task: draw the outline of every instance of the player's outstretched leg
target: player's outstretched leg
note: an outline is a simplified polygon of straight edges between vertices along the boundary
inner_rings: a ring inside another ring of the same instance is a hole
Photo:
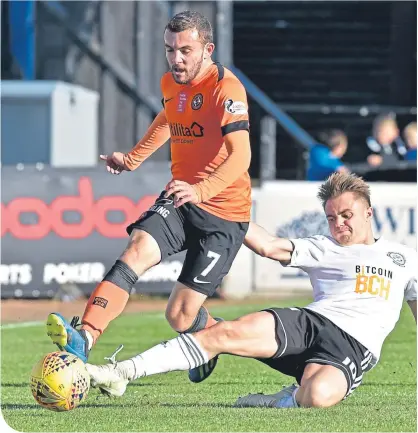
[[[82,318],[81,329],[76,330],[74,320],[70,323],[65,320],[63,316],[57,313],[51,313],[47,320],[47,334],[60,349],[74,354],[86,363],[90,351],[92,347],[111,321],[118,317],[123,311],[128,301],[132,288],[139,278],[145,271],[159,262],[161,258],[160,249],[155,239],[145,231],[134,229],[131,234],[130,240],[124,252],[108,272],[102,281],[94,290],[89,299]]]
[[[207,363],[195,368],[189,370],[188,375],[190,381],[194,383],[199,383],[203,381],[209,377],[214,370],[218,362],[219,356],[215,356],[214,358],[210,359]],[[217,323],[224,320],[221,318],[213,318]]]
[[[223,321],[194,334],[181,333],[178,337],[161,343],[146,351],[131,358],[113,365],[97,366],[86,364],[93,386],[100,388],[108,394],[118,396],[122,395],[126,388],[127,383],[145,376],[176,371],[193,370],[203,365],[221,353],[228,353],[240,356],[259,358],[270,358],[277,352],[278,346],[273,315],[268,312],[257,312],[231,322]],[[115,362],[113,355],[110,361]]]
[[[209,358],[208,355],[193,335],[189,334],[180,334],[178,337],[168,341],[165,341],[134,357],[124,361],[116,362],[115,357],[120,348],[109,359],[112,364],[102,365],[97,365],[85,364],[89,374],[92,386],[100,389],[101,392],[110,396],[121,397],[125,391],[127,384],[132,381],[146,376],[173,371],[182,371],[197,367],[208,362]]]
[[[85,364],[90,377],[90,383],[92,387],[97,388],[105,395],[115,397],[120,397],[125,393],[127,385],[132,379],[129,373],[129,370],[125,369],[119,364],[110,364],[99,366],[89,364]]]
[[[111,357],[107,358],[110,362],[110,364],[104,365],[98,365],[86,364],[86,368],[90,376],[90,383],[92,387],[99,389],[101,393],[110,397],[121,397],[125,392],[129,382],[135,379],[136,370],[133,361],[120,363],[116,362],[116,355],[123,349],[123,345],[120,345],[112,355]]]

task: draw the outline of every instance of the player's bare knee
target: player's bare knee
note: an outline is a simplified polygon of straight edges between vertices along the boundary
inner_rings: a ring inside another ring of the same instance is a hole
[[[132,268],[138,275],[142,275],[147,270],[161,261],[161,253],[158,245],[154,238],[146,232],[139,230],[134,230],[131,235],[129,242],[125,250],[120,257],[120,260],[124,262]]]
[[[216,324],[216,332],[213,333],[213,339],[216,340],[216,346],[221,348],[228,347],[228,343],[232,341],[239,341],[246,332],[242,328],[246,326],[238,321],[224,321]]]
[[[250,337],[259,339],[262,338],[266,340],[270,340],[277,343],[276,329],[275,320],[272,313],[264,311],[254,313],[244,316],[234,321],[239,325],[235,328],[235,332],[240,333],[239,338],[248,338]]]
[[[195,315],[189,315],[185,314],[182,310],[175,310],[167,308],[165,312],[165,316],[172,329],[180,333],[185,332],[191,327],[195,319]]]
[[[178,330],[176,328],[178,321],[177,319],[178,315],[174,313],[172,309],[167,308],[165,311],[165,317],[167,321],[174,330]]]
[[[198,334],[198,338],[202,346],[208,351],[214,351],[217,353],[228,352],[230,348],[230,343],[237,340],[237,336],[238,334],[236,329],[237,325],[236,323],[228,321],[222,321],[204,330]]]
[[[305,399],[308,401],[301,402],[303,406],[313,407],[320,408],[324,408],[332,406],[339,402],[341,399],[337,396],[338,392],[334,389],[335,387],[328,381],[320,379],[314,379],[316,380],[308,381],[306,386]]]

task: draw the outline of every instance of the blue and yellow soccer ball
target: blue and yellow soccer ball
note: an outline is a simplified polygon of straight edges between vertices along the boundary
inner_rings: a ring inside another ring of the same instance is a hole
[[[57,411],[68,411],[75,408],[86,399],[90,386],[90,378],[84,363],[76,356],[66,352],[53,352],[44,356],[32,369],[30,386],[32,393],[36,401],[42,406],[50,410]]]

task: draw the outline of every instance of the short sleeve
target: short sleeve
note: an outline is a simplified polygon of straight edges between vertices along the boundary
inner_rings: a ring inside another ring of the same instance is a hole
[[[417,280],[416,276],[412,278],[407,285],[405,291],[405,296],[404,296],[406,301],[413,301],[417,300]]]
[[[288,266],[293,267],[300,268],[304,270],[318,267],[325,253],[325,243],[328,239],[324,236],[313,236],[308,238],[292,239],[290,240],[294,246],[294,251],[293,251],[290,263]]]
[[[411,275],[408,283],[405,288],[405,290],[404,297],[406,301],[413,301],[417,300],[417,275],[418,273],[416,264],[418,260],[418,258],[416,252],[414,251],[408,258],[409,264],[410,262]]]
[[[225,78],[220,81],[216,99],[215,100],[215,109],[218,114],[220,120],[222,135],[223,136],[229,133],[240,130],[249,130],[248,103],[245,89],[241,82],[236,77],[231,77],[229,78]]]

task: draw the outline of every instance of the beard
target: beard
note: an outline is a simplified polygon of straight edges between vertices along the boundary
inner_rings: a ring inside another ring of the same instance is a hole
[[[351,238],[352,238],[351,234],[349,235],[344,235],[340,237],[339,242],[342,245],[347,245],[351,243]]]
[[[337,234],[334,237],[333,235],[334,238],[340,245],[347,246],[351,244],[353,239],[353,235],[352,232],[348,231],[343,233]]]
[[[186,70],[181,72],[185,72],[185,77],[182,79],[177,78],[175,74],[175,66],[172,66],[171,69],[172,75],[174,80],[179,84],[187,84],[195,78],[199,73],[201,69],[203,61],[203,54],[204,56],[203,52],[202,55],[200,59],[193,65],[189,71]]]

